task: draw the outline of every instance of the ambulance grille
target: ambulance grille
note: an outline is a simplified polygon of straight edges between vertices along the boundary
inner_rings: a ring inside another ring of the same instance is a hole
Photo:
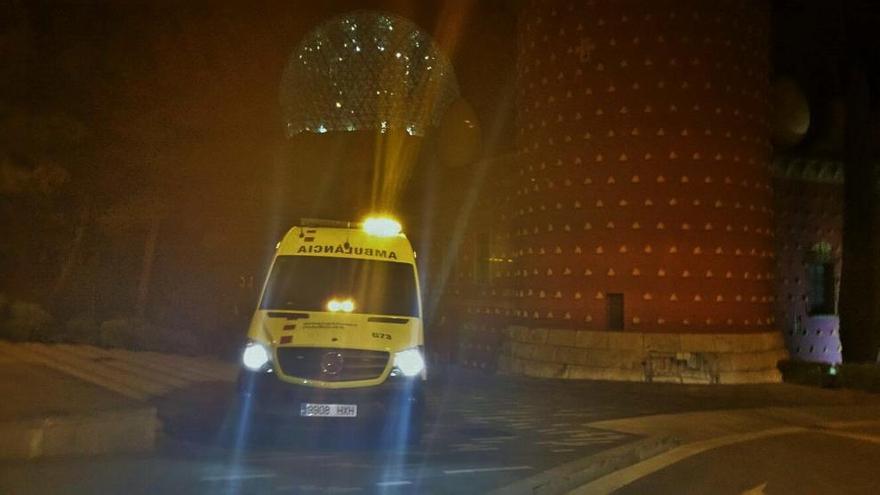
[[[369,380],[377,378],[384,372],[389,359],[389,353],[384,351],[326,348],[282,347],[277,349],[278,366],[283,374],[290,376],[304,379],[326,381],[348,381]]]

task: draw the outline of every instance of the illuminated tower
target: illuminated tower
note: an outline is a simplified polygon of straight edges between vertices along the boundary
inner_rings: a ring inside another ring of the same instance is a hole
[[[513,172],[517,178],[508,211],[512,226],[511,243],[515,261],[515,308],[523,328],[513,331],[507,368],[529,372],[528,363],[550,363],[552,371],[531,373],[566,377],[583,358],[561,358],[559,348],[590,348],[591,343],[574,341],[585,331],[606,332],[634,352],[621,360],[625,379],[658,377],[656,370],[636,369],[664,351],[674,355],[656,366],[695,367],[717,382],[773,379],[781,342],[773,320],[773,223],[768,116],[768,7],[764,2],[680,0],[648,1],[524,1],[518,20],[517,157]],[[765,352],[759,373],[733,375],[739,368],[709,356],[720,339],[731,343],[729,352]],[[690,351],[701,356],[702,364],[676,362]],[[543,351],[520,349],[531,341]]]
[[[289,148],[287,164],[277,181],[292,189],[279,195],[287,204],[280,204],[279,210],[335,218],[353,218],[370,211],[400,211],[418,161],[424,136],[433,128],[438,126],[446,111],[460,95],[453,67],[430,35],[406,18],[376,11],[354,11],[330,19],[313,28],[291,52],[281,83],[280,101]]]

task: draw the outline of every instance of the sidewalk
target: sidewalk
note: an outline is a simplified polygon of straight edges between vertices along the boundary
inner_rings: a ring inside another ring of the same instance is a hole
[[[583,428],[612,435],[626,435],[629,439],[626,443],[591,453],[499,488],[493,494],[513,494],[548,495],[565,494],[584,486],[577,494],[609,493],[613,491],[603,479],[627,470],[630,466],[648,464],[670,452],[674,455],[684,449],[688,454],[742,439],[754,434],[782,434],[793,428],[831,427],[880,418],[880,396],[857,391],[821,389],[787,384],[752,385],[686,385],[607,382],[572,382],[571,381],[522,379],[507,380],[493,387],[491,402],[500,409],[515,408],[516,399],[534,409],[535,416],[553,420],[560,408],[576,411]]]
[[[52,345],[0,341],[0,425],[0,460],[25,459],[73,455],[93,455],[114,452],[136,452],[152,450],[161,427],[155,406],[147,401],[189,384],[203,381],[228,380],[234,375],[234,367],[210,360],[97,348],[92,346]]]
[[[543,494],[592,495],[613,493],[639,479],[689,458],[711,450],[759,439],[812,431],[821,431],[847,435],[846,429],[861,427],[880,428],[880,402],[875,404],[777,407],[675,413],[591,422],[590,427],[615,433],[631,435],[638,440],[552,469],[493,491],[493,495]],[[877,442],[880,437],[870,437],[868,441]]]
[[[95,454],[124,451],[129,452],[152,449],[158,425],[155,408],[126,398],[67,375],[36,365],[14,360],[7,357],[0,362],[0,422],[0,459],[31,459],[53,456]]]
[[[453,367],[431,367],[428,390],[429,418],[423,448],[407,453],[401,465],[416,466],[405,482],[419,483],[424,493],[485,493],[502,486],[500,493],[561,494],[646,462],[655,462],[680,449],[704,448],[721,439],[789,428],[827,427],[880,417],[880,395],[782,384],[760,385],[692,385],[622,382],[552,380],[494,375]],[[216,442],[234,387],[236,364],[209,359],[66,345],[0,343],[0,394],[9,400],[0,403],[0,457],[24,459],[56,455],[156,449],[146,458],[114,457],[113,462],[126,463],[132,477],[142,476],[139,462],[175,463],[187,458],[220,463],[230,451]],[[280,487],[322,476],[313,463],[337,462],[354,470],[367,481],[374,471],[387,468],[370,450],[332,451],[302,447],[299,437],[272,429],[266,443],[242,453],[244,460],[259,469],[272,471]],[[76,465],[98,472],[109,464],[80,459]],[[39,471],[43,467],[22,463],[16,469]],[[173,483],[193,476],[184,469]],[[469,476],[467,486],[456,485],[463,476]],[[272,464],[278,458],[284,469]]]
[[[215,381],[233,382],[237,372],[237,366],[211,358],[178,356],[145,351],[131,351],[119,349],[108,349],[85,345],[25,343],[13,343],[0,341],[0,355],[49,368],[75,377],[134,400],[145,401],[162,396],[172,391],[195,383]]]
[[[872,443],[880,442],[880,437],[847,432],[851,428],[880,428],[880,405],[864,405],[859,407],[845,406],[826,406],[791,408],[776,407],[755,409],[688,413],[613,420],[594,423],[594,427],[638,435],[646,435],[674,439],[678,445],[671,445],[669,449],[592,479],[569,491],[566,495],[587,495],[612,493],[638,480],[690,458],[713,450],[757,440],[787,435],[820,432],[857,438]]]

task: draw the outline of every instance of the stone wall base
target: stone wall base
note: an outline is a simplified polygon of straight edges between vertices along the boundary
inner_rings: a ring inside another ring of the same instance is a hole
[[[736,384],[741,383],[773,383],[782,381],[777,366],[778,361],[788,357],[782,335],[778,332],[744,334],[714,334],[644,333],[532,328],[516,326],[507,328],[498,361],[498,372],[548,378],[659,382]]]

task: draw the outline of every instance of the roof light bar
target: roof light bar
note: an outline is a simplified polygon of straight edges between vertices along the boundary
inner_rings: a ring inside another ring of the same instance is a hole
[[[389,217],[367,217],[362,224],[362,229],[368,234],[380,237],[392,237],[401,233],[402,228],[399,222]]]

